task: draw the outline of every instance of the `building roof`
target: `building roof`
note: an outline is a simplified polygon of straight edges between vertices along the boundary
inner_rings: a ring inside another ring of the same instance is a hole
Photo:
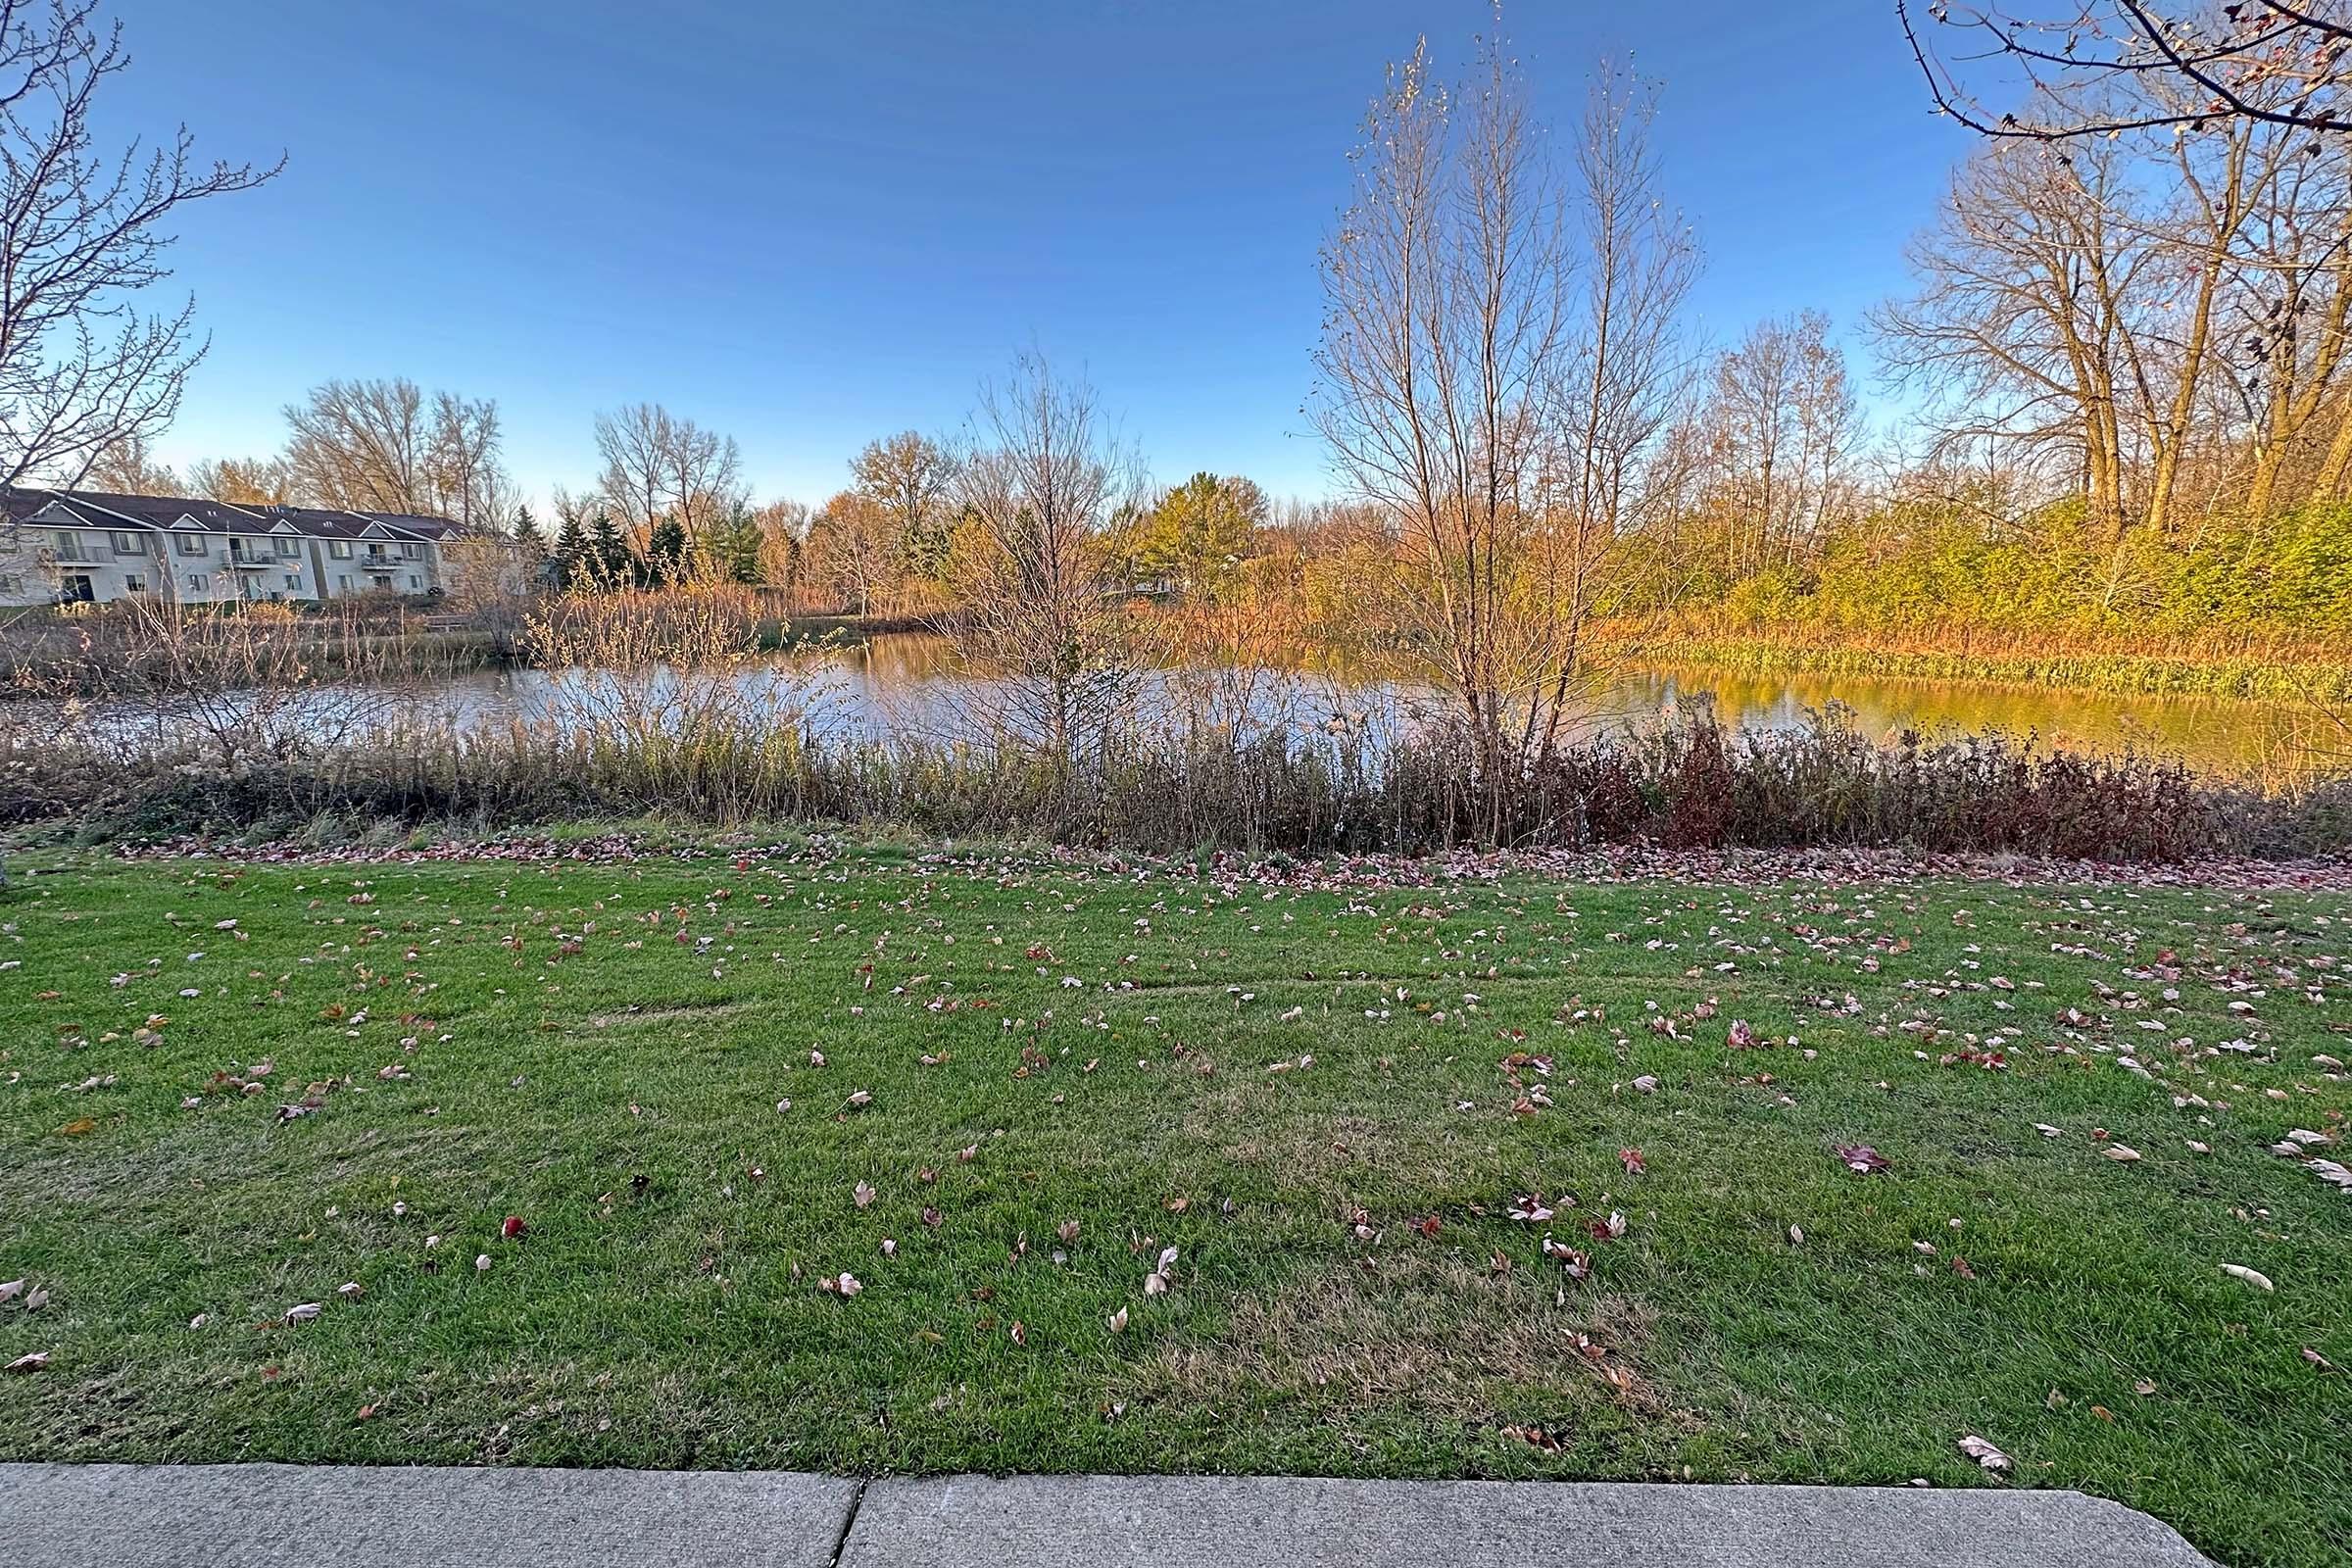
[[[303,536],[331,539],[361,539],[375,531],[401,539],[439,543],[470,531],[450,519],[414,514],[283,506],[240,506],[200,498],[144,496],[106,492],[10,487],[0,489],[0,518],[21,522],[41,515],[61,525],[113,529],[136,527],[186,532],[191,528],[213,533],[261,534],[290,530]]]

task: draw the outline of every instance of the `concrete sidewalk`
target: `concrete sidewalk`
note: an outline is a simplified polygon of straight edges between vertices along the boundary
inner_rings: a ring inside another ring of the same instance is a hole
[[[2208,1568],[2174,1531],[2123,1506],[2069,1493],[1830,1488],[1192,1478],[1050,1477],[845,1480],[804,1474],[251,1466],[193,1467],[0,1465],[0,1537],[12,1561],[57,1568],[375,1568],[375,1564],[573,1568],[1438,1568],[1570,1564],[1600,1568]]]

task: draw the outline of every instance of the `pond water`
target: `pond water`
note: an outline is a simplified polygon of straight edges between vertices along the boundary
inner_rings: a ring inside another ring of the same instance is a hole
[[[2210,698],[2129,696],[1991,683],[1881,679],[1806,674],[1760,678],[1701,668],[1654,664],[1611,670],[1581,699],[1587,732],[1684,714],[1709,705],[1726,723],[1749,731],[1799,728],[1833,703],[1845,705],[1862,732],[1876,739],[1905,729],[2035,736],[2043,746],[2096,754],[2132,749],[2178,757],[2208,771],[2274,776],[2306,772],[2314,766],[2314,716],[2287,706]],[[964,670],[943,638],[890,634],[816,655],[787,686],[794,701],[809,700],[818,726],[954,734],[990,708],[997,686]],[[1254,712],[1307,724],[1336,715],[1393,715],[1434,701],[1429,687],[1355,670],[1240,672],[1212,680]],[[536,715],[547,710],[552,676],[525,668],[475,672],[454,678],[439,693],[444,708],[460,718]],[[1157,675],[1147,690],[1145,707],[1183,700],[1176,675]]]

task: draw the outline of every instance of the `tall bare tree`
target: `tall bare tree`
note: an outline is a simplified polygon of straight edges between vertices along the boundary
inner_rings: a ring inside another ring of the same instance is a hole
[[[167,496],[182,494],[180,477],[168,466],[156,461],[146,438],[134,432],[107,445],[96,454],[81,484],[89,489],[120,494]]]
[[[517,497],[500,462],[501,433],[496,403],[441,392],[427,396],[414,381],[400,378],[331,380],[312,389],[305,401],[284,410],[291,430],[285,456],[292,491],[313,504],[356,510],[445,515],[472,526],[504,527]]]
[[[1367,116],[1355,155],[1355,197],[1322,251],[1326,318],[1311,414],[1341,479],[1395,527],[1406,579],[1395,607],[1459,707],[1488,785],[1498,788],[1513,735],[1544,728],[1543,708],[1569,648],[1565,628],[1543,609],[1526,613],[1525,569],[1549,504],[1564,381],[1572,367],[1570,263],[1560,177],[1545,160],[1517,71],[1498,40],[1482,41],[1471,85],[1457,93],[1435,80],[1425,39],[1396,66]]]
[[[595,439],[603,465],[598,487],[614,515],[642,544],[661,519],[671,516],[680,524],[690,545],[709,528],[731,515],[748,497],[741,475],[741,452],[735,439],[706,429],[657,404],[639,403],[596,415]]]
[[[1576,681],[1589,662],[1584,629],[1639,573],[1627,573],[1619,538],[1628,531],[1656,531],[1682,491],[1683,451],[1671,437],[1688,415],[1695,363],[1682,317],[1702,261],[1691,227],[1667,201],[1650,139],[1658,89],[1613,62],[1601,63],[1577,138],[1569,198],[1573,223],[1583,242],[1580,296],[1574,322],[1575,368],[1566,381],[1559,431],[1566,483],[1556,486],[1552,516],[1538,540],[1547,565],[1548,597],[1566,631],[1539,742],[1546,751],[1557,742]],[[1653,570],[1671,565],[1653,557]]]
[[[1390,610],[1454,700],[1497,811],[1508,768],[1554,744],[1586,651],[1582,636],[1631,504],[1645,492],[1680,401],[1688,360],[1676,318],[1697,263],[1688,232],[1663,205],[1645,139],[1652,96],[1629,77],[1604,74],[1588,116],[1571,177],[1550,161],[1519,69],[1499,38],[1480,40],[1468,85],[1451,91],[1435,81],[1425,41],[1392,71],[1363,126],[1353,199],[1323,251],[1326,317],[1312,415],[1341,478],[1392,530],[1401,577]]]
[[[129,66],[118,24],[99,26],[97,0],[0,0],[0,485],[37,477],[76,485],[101,452],[125,440],[150,438],[170,423],[206,343],[192,337],[193,300],[168,315],[140,311],[141,292],[168,277],[169,219],[183,204],[260,186],[283,166],[199,164],[187,127],[149,151],[134,141],[116,154],[99,150],[91,111],[103,85]]]
[[[1106,427],[1093,387],[1057,376],[1041,354],[1020,355],[1005,382],[984,386],[950,494],[962,518],[950,563],[964,608],[956,632],[963,652],[998,678],[989,688],[998,721],[1067,762],[1133,700],[1137,678],[1128,619],[1115,594],[1114,555],[1104,534],[1111,519],[1139,491],[1139,464]]]
[[[255,506],[284,505],[291,500],[293,479],[283,457],[269,458],[201,460],[189,466],[185,482],[190,493],[236,505]]]
[[[1742,524],[1735,559],[1747,568],[1796,559],[1822,525],[1852,445],[1857,412],[1842,354],[1829,338],[1830,322],[1821,313],[1809,311],[1756,324],[1738,346],[1718,356],[1705,419],[1724,498]]]

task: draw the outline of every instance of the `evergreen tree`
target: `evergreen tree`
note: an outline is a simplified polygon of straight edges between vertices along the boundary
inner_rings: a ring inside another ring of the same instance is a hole
[[[548,543],[543,531],[526,504],[518,508],[513,529],[513,541],[527,585],[533,590],[546,585],[551,575]]]
[[[564,515],[560,531],[554,546],[551,564],[554,585],[559,588],[568,587],[583,571],[591,550],[587,532],[578,511],[569,511]]]
[[[664,515],[654,526],[648,538],[647,564],[651,580],[658,585],[675,584],[687,576],[688,538],[682,522],[674,514]]]
[[[636,578],[636,564],[616,522],[608,509],[600,507],[589,524],[588,557],[596,573],[608,587],[626,585]]]

